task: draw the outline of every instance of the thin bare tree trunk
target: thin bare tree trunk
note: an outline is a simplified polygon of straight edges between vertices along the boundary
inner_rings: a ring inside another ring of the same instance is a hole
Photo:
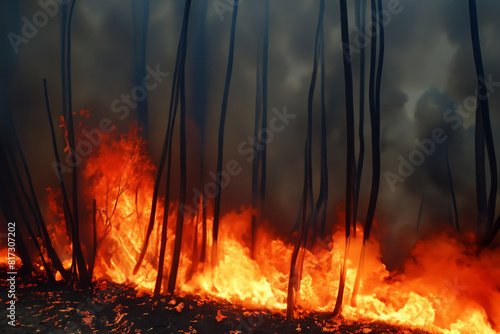
[[[218,141],[217,169],[216,184],[216,191],[214,213],[213,232],[212,237],[213,241],[212,246],[212,255],[211,259],[213,268],[215,268],[217,261],[217,251],[219,227],[221,200],[221,191],[222,193],[221,184],[222,180],[221,179],[223,159],[224,133],[225,124],[231,79],[232,75],[234,52],[235,36],[238,10],[239,4],[239,0],[235,0],[232,18],[230,41],[227,70],[223,97],[221,111],[219,128]]]
[[[324,35],[324,29],[321,25],[319,40],[319,51],[321,74],[320,72],[321,91],[320,95],[321,101],[321,158],[320,163],[321,167],[320,178],[320,191],[313,215],[313,226],[314,230],[312,234],[313,240],[312,238],[311,247],[315,242],[314,238],[323,238],[325,234],[328,199],[328,169],[327,146],[326,112],[325,91],[325,58]],[[321,222],[317,221],[321,213]],[[319,231],[318,228],[318,224],[320,224]]]
[[[22,217],[22,221],[28,228],[29,222],[26,217],[18,194],[14,182],[13,174],[8,162],[7,144],[3,144],[3,139],[0,143],[0,160],[5,163],[0,164],[0,184],[2,191],[0,194],[0,204],[5,220],[9,223],[14,223],[15,233],[17,243],[15,248],[15,253],[20,257],[23,264],[22,268],[24,272],[29,272],[33,271],[32,261],[27,247],[22,236],[21,224],[18,224],[21,220],[16,211],[16,204],[18,208],[17,210]],[[12,157],[10,162],[14,163]],[[40,253],[43,261],[43,254]],[[4,243],[7,244],[7,238]],[[12,166],[14,169],[16,166]],[[10,271],[16,271],[11,269]]]
[[[379,35],[378,42],[378,61],[376,61],[377,57],[377,39],[376,34],[372,34],[372,40],[370,76],[370,106],[371,128],[372,164],[372,179],[371,190],[367,214],[364,227],[362,250],[354,285],[353,289],[352,300],[355,300],[363,270],[363,264],[366,242],[369,237],[375,213],[379,190],[381,169],[380,138],[380,102],[381,84],[384,56],[385,41],[384,36],[382,1],[378,0],[378,4],[372,0],[371,5],[372,16],[375,20]]]
[[[267,84],[269,33],[269,0],[265,0],[265,19],[263,35],[262,58],[262,71],[260,65],[260,55],[258,56],[257,73],[256,105],[255,109],[254,142],[254,147],[252,173],[252,204],[251,249],[251,258],[255,259],[257,231],[259,224],[263,221],[266,182],[267,174],[266,170],[267,160],[267,148],[265,139],[259,138],[259,134],[263,134],[267,129]],[[261,169],[261,176],[259,185],[259,166]]]
[[[350,232],[352,224],[353,214],[353,204],[355,188],[355,168],[354,117],[353,94],[353,85],[350,50],[348,15],[346,0],[340,0],[340,10],[341,24],[342,44],[344,48],[343,56],[345,89],[347,147],[346,170],[346,213],[345,217],[346,241],[346,247],[344,257],[344,263],[341,269],[339,287],[335,307],[333,313],[334,316],[340,314],[342,310],[343,296],[344,292],[346,271],[345,265],[348,254],[350,241]]]
[[[256,103],[255,107],[254,130],[254,145],[253,149],[252,172],[252,203],[251,238],[251,258],[255,260],[255,246],[256,242],[258,207],[257,208],[258,200],[258,188],[259,164],[261,156],[259,149],[261,141],[258,137],[260,127],[262,106],[260,61],[258,57],[257,64],[256,89]]]
[[[359,38],[362,46],[360,49],[360,54],[359,99],[359,126],[358,130],[359,138],[359,150],[356,171],[355,191],[353,217],[353,236],[356,237],[356,230],[358,210],[360,188],[364,163],[364,153],[365,149],[364,134],[364,122],[365,100],[365,66],[366,68],[365,59],[365,40],[366,0],[356,0],[356,22],[357,27],[361,33]]]
[[[480,41],[476,0],[469,0],[469,12],[471,35],[477,80],[476,128],[476,133],[475,142],[477,203],[479,215],[478,220],[478,232],[482,229],[486,232],[478,234],[478,241],[481,242],[492,230],[495,212],[495,208],[498,184],[497,164],[490,118],[488,97],[489,93],[485,84],[485,78]],[[486,198],[485,143],[488,156],[490,176],[490,191],[488,199]]]
[[[175,75],[173,86],[176,88],[172,92],[171,101],[173,101],[173,107],[171,115],[171,122],[169,121],[167,132],[167,137],[165,138],[165,142],[168,154],[167,163],[166,189],[164,211],[162,228],[161,233],[161,238],[160,251],[156,283],[154,291],[154,295],[158,296],[161,292],[161,288],[163,279],[163,270],[167,239],[168,225],[170,202],[170,190],[171,174],[172,152],[173,131],[177,114],[177,110],[179,99],[179,75]],[[181,50],[182,48],[181,43],[184,41],[182,32],[180,42],[178,55],[182,54]],[[181,63],[180,59],[179,57],[177,64]],[[176,67],[176,73],[180,72]]]
[[[73,206],[73,253],[75,257],[78,274],[79,283],[83,286],[87,286],[91,283],[82,250],[80,241],[79,220],[78,197],[78,173],[76,162],[72,172]],[[71,60],[71,29],[72,21],[76,0],[73,0],[69,13],[67,31],[67,40],[66,44],[67,48],[66,55],[67,58],[66,63],[67,69],[66,73],[67,77],[67,81],[68,121],[67,127],[68,133],[68,137],[70,148],[70,155],[77,161],[75,156],[76,152],[76,146],[73,121],[72,98]]]
[[[287,320],[293,320],[293,311],[295,306],[296,296],[300,288],[304,255],[300,258],[299,265],[297,262],[301,248],[305,248],[307,243],[308,233],[312,217],[307,215],[308,209],[308,202],[311,198],[312,194],[312,128],[313,102],[315,85],[317,78],[318,63],[320,60],[321,44],[320,39],[322,36],[325,1],[321,0],[320,3],[318,23],[316,31],[315,43],[315,47],[312,76],[309,89],[308,102],[308,116],[306,140],[304,155],[304,182],[301,203],[301,211],[299,212],[301,227],[299,238],[292,253],[287,298]]]
[[[185,87],[185,64],[187,44],[187,33],[191,3],[191,0],[187,0],[184,16],[184,22],[185,26],[184,31],[184,38],[179,79],[180,91],[180,186],[179,203],[177,215],[177,222],[174,249],[168,284],[168,293],[173,294],[175,289],[180,258],[182,242],[186,200],[187,174],[186,123],[186,110]]]
[[[13,197],[14,198],[27,230],[38,252],[43,265],[46,271],[49,281],[53,282],[55,281],[53,272],[46,262],[37,237],[31,227],[30,221],[27,217],[22,203],[20,194],[17,192],[14,180],[11,174],[14,174],[25,201],[31,209],[31,212],[37,224],[40,235],[43,238],[42,228],[39,219],[36,214],[28,194],[22,180],[17,163],[16,163],[14,154],[9,146],[5,144],[6,152],[2,154],[2,158],[1,160],[6,162],[4,166],[6,170],[2,171],[6,177],[6,182],[10,185],[0,188],[5,190],[10,189]],[[12,169],[9,168],[8,160],[11,160]],[[24,156],[21,150],[21,156],[24,161]],[[31,178],[28,173],[28,178],[31,183]],[[23,263],[25,263],[26,259],[23,259]],[[12,199],[8,199],[9,203]],[[32,266],[30,262],[28,266]],[[8,193],[7,197],[9,197]]]
[[[166,247],[169,213],[169,203],[171,172],[173,131],[175,123],[180,91],[181,106],[181,118],[183,117],[182,112],[185,112],[184,100],[183,81],[186,54],[187,40],[187,31],[191,1],[187,0],[184,13],[183,24],[179,41],[171,100],[169,120],[164,146],[168,152],[166,192],[164,214],[161,239],[160,253],[156,283],[154,291],[154,295],[160,295],[163,278],[163,271]],[[179,201],[179,209],[181,208],[184,213],[185,191],[184,192],[184,198],[183,202]],[[181,182],[181,193],[186,184]],[[178,229],[176,235],[176,244],[179,237]],[[182,240],[182,231],[180,231],[180,240]],[[181,137],[183,132],[181,123]],[[170,276],[172,273],[173,266],[172,264]],[[181,155],[181,165],[183,158]],[[181,169],[181,174],[184,172]],[[184,136],[185,138],[185,129]],[[182,138],[181,145],[182,147]],[[179,253],[180,256],[180,248]]]
[[[375,213],[379,190],[381,167],[380,140],[380,115],[381,105],[380,107],[381,81],[383,68],[385,41],[384,35],[382,3],[382,0],[378,0],[377,21],[379,29],[379,50],[374,96],[374,108],[371,108],[370,117],[371,115],[371,127],[372,165],[372,178],[371,191],[367,215],[365,223],[363,241],[365,242],[369,237]],[[376,48],[376,42],[375,46],[371,46]]]
[[[70,226],[74,226],[73,219],[69,207],[69,203],[63,178],[61,168],[61,164],[57,147],[55,132],[50,109],[50,105],[48,97],[48,93],[47,86],[45,78],[43,81],[44,85],[44,90],[46,106],[47,113],[48,115],[52,138],[53,148],[56,160],[58,172],[58,177],[63,197],[63,205],[65,214],[65,220],[69,221]],[[45,240],[47,251],[56,270],[60,271],[61,274],[64,279],[69,281],[71,279],[70,272],[65,269],[55,251],[52,246],[43,218],[38,207],[39,218],[41,218],[43,235]],[[32,191],[34,194],[34,189]]]
[[[97,250],[97,232],[96,213],[97,215],[96,199],[93,199],[92,217],[93,225],[93,246],[91,262],[89,270],[89,275],[91,280],[92,280],[94,271],[96,258]]]
[[[207,223],[207,201],[206,197],[202,194],[201,198],[202,204],[202,242],[201,246],[200,263],[204,263],[206,259],[207,239],[208,238]],[[201,176],[201,183],[204,187],[204,179],[205,181],[204,172],[204,149],[202,148],[201,160],[200,164]]]
[[[167,154],[171,146],[171,142],[173,127],[175,123],[175,114],[177,107],[178,86],[177,84],[179,73],[179,67],[181,47],[179,42],[177,51],[173,82],[171,90],[171,98],[169,104],[169,115],[167,125],[167,130],[165,136],[160,160],[153,190],[151,211],[147,230],[144,242],[136,264],[132,272],[136,274],[140,267],[147,251],[149,244],[149,240],[154,227],[154,221],[155,223],[158,196],[159,188]],[[164,211],[164,226],[166,223],[165,219],[168,219],[168,208],[169,202],[166,200]],[[167,197],[168,193],[169,185],[167,185]]]

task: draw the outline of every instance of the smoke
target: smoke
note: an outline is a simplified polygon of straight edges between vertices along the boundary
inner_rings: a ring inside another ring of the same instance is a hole
[[[449,226],[450,197],[443,144],[448,145],[451,171],[456,193],[460,219],[466,228],[473,229],[476,221],[473,136],[474,115],[462,118],[463,122],[456,128],[444,118],[446,112],[475,94],[475,76],[466,3],[453,1],[423,2],[400,0],[398,14],[392,14],[385,28],[386,51],[381,94],[382,179],[376,219],[387,247],[383,256],[395,263],[395,247],[403,249],[399,254],[405,254],[417,238],[416,226],[421,196],[425,193],[421,222],[421,236]],[[314,57],[314,39],[319,1],[277,0],[270,2],[268,101],[269,121],[273,116],[272,108],[295,116],[267,144],[266,218],[283,233],[291,231],[298,212],[304,168],[303,153],[306,134],[307,97]],[[59,37],[60,15],[52,16],[27,43],[20,44],[17,55],[7,37],[9,31],[22,35],[23,17],[32,22],[35,13],[44,10],[40,5],[50,0],[35,2],[8,1],[1,5],[2,50],[1,55],[2,115],[10,108],[29,165],[35,175],[35,185],[40,199],[45,196],[44,188],[57,185],[57,178],[50,166],[54,159],[50,149],[50,131],[44,110],[42,78],[47,78],[54,115],[61,112]],[[135,108],[130,108],[130,115],[124,119],[110,107],[113,101],[130,92],[136,84],[134,73],[133,16],[131,2],[87,0],[77,2],[72,26],[73,104],[75,110],[90,109],[92,116],[82,125],[88,129],[96,128],[102,118],[109,118],[121,133],[137,116]],[[189,31],[186,69],[188,156],[188,203],[200,184],[200,154],[204,149],[206,182],[212,182],[208,173],[216,171],[217,135],[227,59],[232,11],[230,5],[218,9],[217,4],[231,1],[195,1]],[[241,173],[232,176],[222,195],[221,214],[244,205],[250,205],[252,164],[241,150],[252,146],[255,105],[256,70],[259,39],[262,35],[264,1],[241,1],[236,32],[234,67],[228,105],[224,151],[224,163],[235,160],[241,168]],[[325,80],[329,183],[328,221],[332,224],[338,220],[336,207],[344,199],[345,179],[345,107],[338,4],[327,2],[325,9]],[[151,1],[145,63],[153,68],[158,65],[162,71],[173,73],[178,39],[180,34],[183,3],[176,1]],[[500,63],[496,60],[500,50],[499,1],[487,0],[478,4],[481,39],[486,74],[500,82]],[[148,94],[149,146],[154,163],[158,162],[167,124],[169,96],[172,75]],[[384,178],[384,172],[398,173],[400,156],[408,161],[412,152],[419,149],[415,142],[433,138],[433,130],[442,128],[446,143],[435,143],[434,150],[412,174],[391,188]],[[321,133],[320,98],[318,93],[313,102],[313,187],[315,199],[319,191]],[[364,171],[361,186],[358,220],[364,222],[368,201],[370,174]],[[500,146],[500,115],[492,112],[492,124],[496,148]],[[495,88],[490,97],[490,104],[493,112],[500,105],[500,92]],[[354,87],[358,87],[359,55],[353,53]],[[349,6],[352,39],[357,36],[354,30],[354,1]],[[178,159],[179,132],[174,131],[173,156]],[[370,136],[369,117],[366,113],[365,137]],[[179,189],[178,177],[174,177],[172,188]],[[371,166],[371,155],[366,154],[365,165]],[[174,176],[179,174],[177,161],[172,172]],[[460,115],[455,110],[447,116]],[[402,238],[409,242],[397,245]],[[368,144],[364,152],[372,151]]]

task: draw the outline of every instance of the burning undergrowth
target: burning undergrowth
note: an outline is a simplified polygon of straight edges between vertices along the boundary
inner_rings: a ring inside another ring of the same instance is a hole
[[[381,260],[380,245],[373,239],[367,241],[359,291],[356,297],[352,298],[362,246],[362,231],[358,229],[357,238],[351,238],[348,250],[344,306],[342,314],[348,321],[379,321],[395,325],[403,325],[440,333],[496,333],[495,327],[500,323],[500,257],[492,251],[486,249],[477,255],[475,246],[467,240],[460,240],[446,232],[418,242],[401,272],[389,272]],[[90,258],[94,279],[105,279],[120,284],[132,285],[144,293],[152,293],[156,281],[160,246],[160,227],[164,212],[168,213],[168,225],[163,286],[165,292],[171,264],[175,238],[177,203],[170,203],[166,212],[164,200],[159,200],[154,228],[149,241],[149,247],[139,271],[134,274],[133,269],[137,262],[148,226],[154,183],[154,168],[136,128],[132,127],[127,135],[104,135],[103,141],[85,162],[82,174],[85,186],[85,201],[89,215],[85,227],[87,240],[95,237],[96,243],[86,242],[85,254]],[[210,250],[202,257],[203,230],[200,214],[187,214],[185,218],[181,258],[178,274],[176,294],[181,297],[196,296],[206,301],[219,300],[246,307],[250,310],[265,310],[282,314],[286,311],[289,267],[294,246],[277,238],[263,224],[257,234],[255,259],[251,258],[249,232],[251,228],[252,208],[242,207],[227,214],[221,219],[217,261],[214,267]],[[295,318],[301,319],[318,312],[333,313],[340,277],[340,269],[344,260],[345,232],[340,229],[331,233],[330,242],[318,241],[316,247],[304,251],[303,269],[297,285]],[[51,238],[66,268],[71,268],[71,244],[67,238],[63,212],[56,192],[51,190],[48,196]],[[207,218],[208,236],[211,232],[213,219]],[[207,238],[205,247],[212,249],[211,239]],[[191,208],[191,213],[200,212]],[[66,244],[59,240],[68,240]]]
[[[92,288],[74,289],[63,282],[51,283],[41,276],[25,276],[20,279],[19,309],[23,310],[16,321],[16,329],[4,323],[0,324],[0,331],[8,333],[44,332],[61,334],[74,333],[162,333],[209,334],[213,333],[236,334],[293,333],[366,333],[428,334],[427,330],[413,330],[408,327],[391,325],[378,321],[355,321],[340,318],[333,321],[328,313],[307,313],[295,321],[287,321],[282,314],[265,309],[251,309],[239,304],[230,303],[224,300],[193,295],[172,298],[167,296],[155,297],[135,289],[132,285],[120,284],[99,280],[95,281]]]
[[[153,165],[143,138],[149,138],[148,93],[170,74],[156,69],[159,81],[151,86],[147,81],[154,75],[146,64],[146,45],[150,7],[148,1],[133,3],[134,56],[134,83],[125,106],[115,99],[110,108],[123,120],[135,108],[138,124],[125,134],[117,134],[110,119],[102,118],[98,127],[86,132],[76,117],[90,118],[90,111],[74,112],[73,93],[83,92],[72,85],[71,29],[76,0],[60,7],[61,83],[61,111],[55,118],[51,111],[47,81],[42,79],[54,158],[52,166],[58,178],[59,187],[47,188],[47,212],[43,213],[10,110],[11,95],[5,97],[1,143],[0,204],[8,232],[9,291],[9,326],[23,326],[42,311],[46,316],[35,331],[93,332],[212,332],[226,330],[233,334],[245,332],[369,332],[497,333],[500,325],[500,258],[492,243],[500,230],[500,219],[495,219],[498,186],[497,165],[481,49],[476,1],[469,0],[469,18],[477,81],[474,147],[476,182],[477,229],[475,238],[459,223],[457,199],[446,145],[446,171],[456,231],[442,231],[419,241],[400,270],[388,271],[381,257],[381,244],[369,236],[373,226],[392,226],[376,215],[380,186],[383,147],[389,143],[381,118],[393,119],[382,96],[385,49],[385,11],[382,0],[358,1],[354,4],[357,31],[365,31],[371,18],[372,35],[361,38],[372,51],[351,49],[348,1],[339,0],[341,42],[345,101],[338,99],[330,86],[340,87],[330,68],[332,23],[325,13],[326,0],[320,0],[310,84],[307,97],[307,116],[304,150],[304,179],[295,232],[288,240],[278,237],[264,208],[270,202],[266,184],[271,157],[280,158],[266,148],[275,124],[268,114],[268,62],[277,55],[269,54],[270,0],[262,1],[263,29],[255,29],[259,43],[256,67],[255,113],[252,157],[251,204],[221,213],[222,184],[230,181],[224,166],[224,140],[229,108],[233,63],[243,60],[235,54],[239,5],[233,2],[226,75],[219,120],[216,163],[213,201],[202,195],[188,199],[192,160],[199,162],[199,186],[205,184],[207,155],[214,150],[204,144],[215,132],[211,125],[212,96],[218,80],[207,80],[210,59],[206,43],[210,26],[206,2],[185,1],[167,114],[162,101],[162,119],[168,120],[158,168]],[[345,193],[334,230],[327,222],[329,202],[329,137],[336,137],[338,105],[345,104]],[[21,281],[16,292],[15,264],[21,260],[20,274],[38,272],[34,282]],[[53,122],[60,118],[65,146],[63,159]],[[360,210],[360,198],[368,193],[363,184],[366,177],[371,177],[367,211]],[[425,195],[422,196],[418,218],[419,226]],[[15,69],[14,56],[5,63]],[[193,121],[194,140],[187,125]],[[6,75],[6,87],[15,80]],[[16,319],[15,303],[22,311]],[[269,327],[261,325],[267,319],[272,320]],[[352,79],[359,68],[359,81]],[[283,46],[271,42],[271,49]],[[428,150],[435,151],[438,140]],[[199,31],[193,35],[195,21]],[[240,113],[248,115],[246,105]],[[246,97],[237,102],[248,104]],[[201,321],[207,313],[209,322]],[[413,122],[417,130],[420,120]]]

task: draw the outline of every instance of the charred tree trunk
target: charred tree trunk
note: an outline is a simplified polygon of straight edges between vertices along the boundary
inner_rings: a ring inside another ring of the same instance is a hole
[[[223,160],[224,132],[230,86],[232,74],[234,51],[235,37],[237,18],[239,4],[239,0],[235,0],[232,18],[230,41],[227,70],[223,97],[221,111],[218,138],[217,171],[216,178],[216,191],[214,212],[213,233],[212,237],[213,241],[212,246],[212,266],[215,267],[217,263],[217,250],[218,244],[219,222],[220,218],[221,196],[222,168]]]
[[[258,58],[257,71],[256,107],[255,108],[254,142],[252,174],[252,214],[251,247],[251,257],[255,260],[255,246],[256,242],[258,225],[261,223],[263,216],[266,180],[266,166],[267,162],[266,153],[266,140],[259,139],[259,134],[262,136],[267,129],[267,82],[268,60],[269,15],[269,0],[265,0],[265,16],[262,51],[262,74],[260,71],[260,58]],[[259,165],[261,169],[260,185],[259,182]]]
[[[40,208],[35,192],[31,176],[23,151],[21,147],[15,130],[12,130],[11,138],[12,137],[20,157],[27,181],[30,193],[28,194],[23,183],[20,173],[20,169],[16,161],[15,155],[11,148],[6,143],[5,145],[7,157],[4,161],[11,161],[12,165],[12,170],[7,170],[5,175],[15,175],[18,181],[19,187],[23,194],[25,201],[30,209],[37,224],[38,229],[40,233],[49,257],[55,268],[64,269],[60,260],[57,254],[53,248],[52,243],[48,235],[47,229]],[[40,253],[42,263],[45,267],[46,264],[38,242],[31,228],[29,220],[25,215],[24,205],[22,204],[21,197],[14,188],[16,184],[12,183],[13,196],[16,200],[18,210],[23,218],[28,232],[32,238],[36,248]],[[49,279],[53,278],[53,274],[50,268],[48,268],[47,272]],[[9,117],[9,123],[11,124],[11,128],[14,129],[13,120]],[[71,278],[64,272],[62,272],[67,279]],[[10,188],[1,188],[5,190]],[[6,168],[9,168],[6,163]]]
[[[185,124],[182,123],[182,113],[185,113],[184,90],[184,72],[187,43],[187,32],[191,2],[187,0],[184,12],[183,24],[179,41],[177,55],[170,105],[169,120],[167,128],[167,132],[164,144],[164,151],[168,153],[166,191],[163,223],[162,227],[160,253],[156,283],[154,291],[154,295],[160,295],[163,278],[163,270],[165,258],[169,214],[171,170],[173,133],[179,100],[179,94],[181,101],[181,165],[185,164],[185,134]],[[181,180],[181,194],[184,188],[184,200],[181,195],[179,200],[179,211],[182,210],[182,221],[183,221],[185,194],[185,175],[183,180]],[[170,290],[170,285],[172,281],[172,271],[175,270],[175,277],[178,270],[173,268],[175,264],[175,258],[173,258],[169,281],[169,293],[174,293]],[[177,245],[178,240],[182,241],[182,226],[179,235],[179,226],[177,226],[175,244]],[[157,183],[160,176],[160,171],[157,177]],[[186,172],[181,169],[181,174]],[[175,289],[175,278],[173,283]],[[178,223],[180,218],[178,213]],[[180,255],[180,245],[179,247],[179,257]],[[139,262],[136,267],[138,270]],[[146,238],[149,239],[149,233]],[[164,161],[163,153],[162,160]],[[184,142],[182,138],[184,135]],[[152,231],[152,224],[150,226]]]
[[[486,244],[493,229],[492,230],[494,217],[498,183],[497,164],[489,112],[489,104],[488,97],[489,93],[485,84],[485,77],[481,50],[476,1],[474,0],[469,0],[469,12],[471,35],[477,79],[477,91],[475,148],[476,180],[477,203],[478,209],[478,241],[485,240]],[[489,196],[487,200],[486,185],[485,144],[487,149],[491,182]]]
[[[301,278],[301,272],[303,261],[303,256],[297,264],[300,250],[305,247],[307,243],[308,233],[312,217],[308,217],[308,204],[312,194],[312,139],[313,101],[315,86],[317,78],[318,62],[320,61],[321,41],[323,26],[325,1],[321,0],[320,3],[318,25],[316,30],[315,45],[313,68],[308,97],[307,130],[304,155],[304,180],[301,204],[301,208],[299,214],[301,227],[298,240],[294,247],[292,254],[287,297],[287,320],[293,320],[293,311],[295,306],[296,294],[300,288]]]
[[[61,163],[58,150],[57,145],[54,126],[53,124],[51,111],[46,80],[44,78],[44,89],[46,108],[50,125],[53,148],[54,154],[56,159],[56,163],[58,174],[58,178],[63,198],[63,208],[65,215],[65,219],[71,227],[71,235],[73,235],[73,228],[74,224],[73,217],[70,210],[70,206],[67,194],[63,176],[62,177]],[[57,255],[53,249],[50,239],[46,230],[45,224],[41,224],[46,246],[51,248],[47,248],[51,261],[53,257],[49,254],[52,252],[57,256]],[[58,256],[55,263],[53,263],[56,270],[60,271],[62,276],[67,280],[70,280],[70,272],[65,269],[60,262]],[[41,212],[40,215],[41,218]]]
[[[89,267],[89,275],[91,280],[92,280],[95,266],[95,263],[97,251],[97,230],[96,213],[97,215],[96,199],[93,199],[92,212],[93,232],[93,245],[92,252],[91,263]]]
[[[0,165],[0,169],[1,173],[0,178],[0,185],[5,191],[0,192],[0,205],[7,224],[14,223],[15,233],[15,252],[9,249],[9,253],[16,254],[20,257],[23,264],[23,271],[30,272],[33,270],[31,258],[23,237],[19,222],[22,221],[28,226],[29,222],[26,218],[24,212],[21,202],[15,189],[14,180],[12,173],[7,162],[7,153],[5,149],[3,141],[0,141],[0,159],[5,162]],[[22,213],[23,219],[21,219],[15,211],[16,205],[18,206],[18,212]],[[8,245],[8,239],[6,238],[5,244]],[[9,269],[9,271],[14,271],[16,270]],[[44,256],[40,253],[42,257],[42,261]]]
[[[67,25],[66,56],[66,67],[67,101],[68,105],[67,116],[68,121],[67,126],[68,136],[70,155],[73,160],[74,166],[72,172],[72,187],[73,193],[72,197],[73,203],[73,227],[72,231],[73,239],[73,254],[77,264],[73,263],[76,267],[78,271],[78,280],[80,285],[87,286],[91,283],[82,250],[80,241],[79,220],[78,195],[78,175],[76,153],[76,146],[73,121],[72,98],[71,60],[71,26],[76,0],[73,0],[69,13]]]
[[[263,52],[262,56],[263,60],[262,65],[262,129],[267,131],[267,122],[268,92],[268,76],[269,32],[269,0],[265,0],[265,9],[264,38]],[[262,222],[264,211],[266,187],[267,173],[267,144],[265,140],[263,142],[263,147],[261,153],[261,171],[260,194],[260,213],[259,220]]]
[[[157,276],[154,292],[155,297],[161,293],[161,289],[163,278],[163,271],[165,259],[165,255],[167,239],[168,226],[170,202],[170,191],[171,173],[172,151],[173,127],[174,127],[177,113],[178,101],[179,97],[178,96],[179,85],[178,82],[174,82],[174,86],[177,86],[175,97],[171,97],[174,101],[174,106],[172,118],[172,123],[167,131],[168,137],[168,152],[167,171],[166,190],[164,212],[161,236],[161,241],[159,258]]]
[[[193,6],[190,14],[192,22],[196,22],[193,26],[190,34],[192,40],[190,56],[191,70],[189,74],[189,89],[190,96],[188,97],[192,104],[192,118],[196,123],[199,135],[199,171],[200,173],[199,184],[201,188],[201,205],[197,209],[201,211],[202,234],[201,247],[201,251],[198,259],[192,259],[194,263],[204,263],[206,258],[207,238],[207,210],[208,200],[204,194],[205,180],[206,176],[205,165],[206,120],[208,109],[210,102],[208,84],[209,80],[208,75],[208,60],[209,56],[208,33],[207,16],[209,1],[204,0]]]
[[[187,44],[187,32],[189,19],[189,15],[191,4],[191,0],[187,0],[184,16],[184,40],[182,48],[182,58],[179,77],[180,99],[180,184],[179,205],[177,215],[177,221],[174,250],[168,285],[168,293],[173,294],[175,289],[178,269],[179,265],[182,242],[182,237],[185,214],[186,196],[187,173],[186,140],[186,110],[185,87],[185,64]]]
[[[353,236],[356,237],[356,229],[360,188],[364,163],[364,152],[365,148],[364,135],[364,122],[365,100],[365,69],[366,65],[365,56],[365,40],[366,0],[356,0],[356,24],[358,29],[361,33],[359,38],[362,46],[360,49],[360,54],[359,99],[359,126],[358,130],[359,138],[359,150],[356,168],[355,193],[354,199],[353,222]]]
[[[201,197],[202,209],[202,238],[200,258],[200,263],[204,263],[206,259],[207,239],[208,238],[207,221],[207,205],[208,205],[206,197],[202,195]],[[201,163],[200,161],[201,179],[201,184],[203,185],[205,184],[204,179],[205,181],[204,173],[205,169],[204,168],[204,159],[205,161],[204,153],[204,149],[202,146]]]
[[[321,91],[320,95],[321,103],[321,158],[320,163],[321,167],[320,178],[320,191],[313,216],[313,226],[314,230],[312,234],[313,239],[311,245],[315,242],[314,238],[323,238],[326,227],[326,222],[328,198],[328,168],[327,145],[326,113],[325,90],[325,57],[324,34],[324,27],[321,26],[319,41],[319,48],[320,66],[321,70],[320,75]],[[321,221],[318,221],[320,214],[321,216]],[[320,225],[319,230],[318,229],[318,224]]]
[[[40,257],[42,264],[46,271],[49,281],[53,282],[55,281],[53,272],[46,262],[38,239],[31,226],[30,221],[26,214],[25,205],[23,205],[23,199],[26,204],[31,210],[34,220],[37,224],[40,235],[43,238],[41,225],[33,207],[31,200],[25,188],[15,156],[11,148],[7,145],[0,144],[2,151],[0,156],[5,163],[3,166],[2,175],[6,178],[5,182],[1,182],[7,184],[1,187],[7,194],[3,200],[5,204],[3,209],[6,210],[8,216],[14,216],[13,212],[10,208],[17,208],[18,216],[19,213],[31,239]],[[24,254],[25,250],[20,249],[20,253],[23,264],[26,268],[32,269],[32,263],[25,262],[29,258],[29,254]],[[25,163],[24,156],[20,150],[20,153],[24,164]],[[21,247],[27,248],[22,240],[23,244]],[[11,198],[13,198],[15,205],[12,204]],[[23,238],[17,236],[16,240]],[[16,223],[16,229],[20,228]],[[27,177],[31,180],[29,173]],[[17,180],[17,187],[15,180]],[[38,202],[35,204],[38,206]]]
[[[344,263],[340,272],[340,279],[338,292],[335,307],[333,312],[334,316],[339,315],[342,310],[343,297],[344,291],[346,270],[345,265],[349,249],[350,233],[353,216],[353,206],[355,187],[355,141],[353,94],[353,84],[351,62],[349,35],[348,13],[346,0],[340,0],[340,8],[341,28],[343,51],[343,55],[345,90],[347,142],[346,177],[346,216],[345,214],[346,243],[344,259]]]
[[[363,240],[361,254],[352,295],[351,303],[356,304],[355,300],[363,271],[365,249],[366,243],[369,237],[375,213],[379,190],[381,169],[380,136],[380,102],[381,84],[383,65],[385,41],[384,36],[382,0],[371,0],[371,7],[372,16],[378,28],[378,46],[376,34],[372,32],[370,72],[370,107],[371,129],[372,163],[372,179],[370,196],[367,214],[364,227]],[[377,55],[377,46],[378,48],[378,58]]]
[[[181,50],[181,43],[183,38],[182,31],[177,51],[173,82],[171,90],[171,98],[169,104],[169,113],[167,125],[167,130],[165,136],[157,174],[155,179],[154,190],[153,189],[152,203],[148,226],[144,242],[136,264],[132,272],[136,274],[140,267],[147,251],[151,234],[153,230],[156,216],[157,203],[162,174],[165,166],[165,161],[167,156],[167,152],[169,152],[171,147],[171,141],[178,100],[178,85],[179,69]],[[165,230],[168,218],[168,207],[169,203],[166,198],[164,212],[164,221],[163,223]],[[168,195],[169,183],[167,181],[167,197]],[[167,175],[171,175],[169,171]],[[166,237],[166,229],[165,231],[165,239]],[[169,161],[171,161],[170,156],[169,157]]]
[[[376,72],[375,84],[373,92],[372,102],[373,106],[370,110],[371,124],[372,167],[372,179],[371,190],[368,209],[364,230],[363,242],[364,244],[369,237],[375,213],[379,190],[381,167],[380,136],[380,105],[381,83],[383,67],[385,42],[384,35],[382,1],[378,0],[378,7],[375,14],[377,18],[376,20],[379,31],[379,50],[377,67]],[[374,55],[377,44],[375,39],[372,43],[372,56]],[[375,6],[375,1],[372,0],[372,5]]]
[[[255,119],[254,122],[254,141],[252,167],[252,203],[251,238],[251,258],[255,260],[255,251],[257,227],[258,205],[258,189],[259,163],[261,158],[261,154],[259,148],[261,144],[258,135],[261,122],[262,104],[260,63],[260,59],[258,59],[257,64],[256,91]]]

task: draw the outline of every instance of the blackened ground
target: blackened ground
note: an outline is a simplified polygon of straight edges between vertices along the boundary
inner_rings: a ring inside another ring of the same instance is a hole
[[[102,281],[95,283],[93,287],[88,289],[75,289],[62,283],[49,284],[40,277],[18,277],[16,282],[15,327],[9,325],[8,311],[9,301],[7,294],[8,287],[5,274],[2,278],[0,333],[147,333],[208,333],[213,334],[314,333],[388,333],[407,334],[411,333],[430,334],[427,332],[375,322],[354,322],[341,319],[333,320],[330,314],[318,313],[306,315],[299,320],[291,322],[286,321],[283,314],[262,310],[249,310],[244,307],[221,301],[210,300],[195,296],[153,298],[126,285],[116,285]],[[6,268],[0,268],[3,274],[7,272]]]

